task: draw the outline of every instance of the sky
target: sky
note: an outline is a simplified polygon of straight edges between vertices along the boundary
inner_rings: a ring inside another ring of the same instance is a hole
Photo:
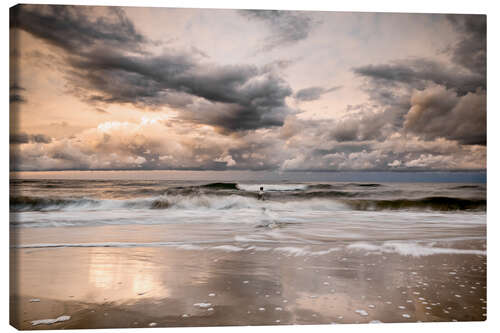
[[[23,5],[10,10],[10,114],[11,170],[152,170],[380,171],[486,170],[486,17],[482,15],[460,15],[192,9]]]

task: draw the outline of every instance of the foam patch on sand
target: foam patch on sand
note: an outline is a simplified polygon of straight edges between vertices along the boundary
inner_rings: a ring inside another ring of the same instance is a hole
[[[368,316],[368,314],[365,310],[359,309],[357,310],[355,310],[355,312],[362,316]]]
[[[447,248],[443,248],[424,245],[414,242],[386,242],[380,245],[362,242],[359,242],[348,245],[347,248],[352,249],[385,253],[396,253],[405,256],[412,256],[416,257],[440,254],[457,254],[486,255],[486,251],[482,250],[465,249]]]
[[[63,315],[64,316],[60,316],[54,319],[43,319],[31,321],[33,327],[34,326],[44,324],[48,325],[53,324],[59,322],[66,321],[71,319],[71,316]]]
[[[212,306],[212,304],[210,303],[197,303],[193,304],[193,306],[203,308],[208,308]]]
[[[217,246],[210,248],[216,250],[221,250],[227,252],[238,252],[242,251],[247,250],[247,249],[231,245],[219,245],[221,246]]]

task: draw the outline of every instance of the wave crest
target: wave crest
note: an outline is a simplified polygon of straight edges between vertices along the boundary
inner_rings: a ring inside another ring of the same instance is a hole
[[[376,200],[345,200],[344,203],[356,210],[400,210],[423,209],[442,211],[482,210],[486,210],[486,199],[467,199],[448,197],[425,197],[427,198],[415,199]]]

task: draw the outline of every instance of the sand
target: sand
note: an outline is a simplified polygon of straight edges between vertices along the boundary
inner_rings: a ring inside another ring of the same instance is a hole
[[[319,324],[462,321],[481,321],[486,319],[486,256],[476,252],[426,254],[421,256],[404,255],[397,253],[369,251],[358,246],[344,246],[334,251],[330,248],[310,246],[308,252],[292,251],[293,244],[271,245],[285,250],[235,250],[240,244],[218,244],[224,248],[216,248],[216,244],[210,248],[160,246],[156,247],[139,246],[128,248],[104,247],[11,249],[11,324],[20,329],[122,328],[133,327]],[[481,249],[484,241],[468,240],[461,243],[462,249]],[[33,321],[62,318],[66,320],[33,326]]]

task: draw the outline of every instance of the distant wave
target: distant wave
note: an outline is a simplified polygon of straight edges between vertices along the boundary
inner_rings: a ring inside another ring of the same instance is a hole
[[[77,199],[55,198],[29,197],[31,196],[10,196],[10,212],[31,211],[36,211],[59,210],[66,207],[73,206],[73,207],[86,205],[86,206],[90,205],[95,206],[99,205],[100,201],[91,199]]]
[[[478,210],[486,210],[486,199],[465,199],[449,197],[425,197],[427,198],[415,199],[376,200],[345,200],[344,202],[352,208],[356,210],[400,210],[423,209],[442,211]]]
[[[365,187],[379,187],[383,186],[382,184],[370,183],[349,183],[348,185],[354,186]]]
[[[167,209],[171,208],[182,209],[224,209],[253,208],[257,207],[257,199],[234,195],[224,196],[202,195],[174,195],[170,196],[160,196],[145,198],[139,198],[123,200],[100,200],[85,198],[50,198],[19,196],[14,196],[10,198],[10,212],[39,211],[76,210],[99,210],[122,209]]]
[[[238,190],[237,183],[225,183],[219,182],[217,183],[212,183],[199,186],[202,188],[218,189],[225,190]]]
[[[307,188],[312,190],[317,189],[330,189],[335,188],[335,186],[331,184],[310,184],[312,185],[308,185]]]
[[[461,185],[452,187],[450,188],[452,189],[458,190],[463,189],[483,189],[484,187],[480,185]]]

